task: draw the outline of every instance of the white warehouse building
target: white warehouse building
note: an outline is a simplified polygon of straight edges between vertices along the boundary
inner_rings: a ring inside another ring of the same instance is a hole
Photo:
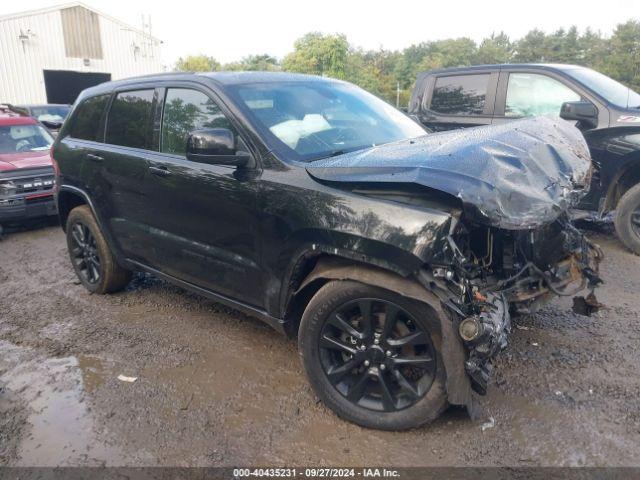
[[[79,92],[86,88],[106,81],[162,71],[160,52],[160,41],[141,29],[133,27],[78,2],[32,11],[0,16],[0,103],[22,104],[73,103]]]

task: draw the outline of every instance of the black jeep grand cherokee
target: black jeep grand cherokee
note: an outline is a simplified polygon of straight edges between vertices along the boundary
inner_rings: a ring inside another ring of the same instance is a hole
[[[588,150],[578,130],[566,123],[543,118],[469,130],[427,135],[421,126],[377,98],[348,83],[316,77],[275,73],[162,74],[103,84],[83,92],[55,142],[52,153],[59,169],[57,201],[73,267],[87,289],[98,294],[122,290],[134,270],[147,272],[263,319],[279,331],[297,337],[302,361],[315,391],[338,415],[365,426],[386,429],[410,428],[435,419],[448,404],[466,405],[473,413],[475,393],[485,393],[492,359],[506,345],[511,315],[531,311],[553,295],[572,295],[588,287],[592,294],[575,302],[583,312],[594,308],[600,250],[571,225],[566,211],[585,195],[590,173]]]

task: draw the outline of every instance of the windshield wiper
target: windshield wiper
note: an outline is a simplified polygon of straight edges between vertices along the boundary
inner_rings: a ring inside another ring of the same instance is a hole
[[[311,162],[320,160],[334,157],[345,154],[358,149],[338,149],[329,152],[320,156],[313,158],[309,160]]]
[[[343,149],[339,149],[332,151],[328,154],[323,156],[322,158],[329,158],[349,153],[355,152],[360,150],[364,150],[372,147],[376,145],[371,144],[373,145],[364,145],[356,147],[349,148]]]
[[[335,150],[329,153],[325,158],[329,158],[341,155],[347,153],[347,150],[343,149],[338,149],[340,150]]]
[[[312,162],[325,159],[330,158],[349,153],[373,147],[375,145],[364,145],[350,148],[345,148],[333,150],[320,156],[307,160],[308,162]]]

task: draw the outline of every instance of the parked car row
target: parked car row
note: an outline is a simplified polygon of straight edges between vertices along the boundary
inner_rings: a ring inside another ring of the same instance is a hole
[[[83,91],[51,148],[58,174],[57,203],[71,262],[79,279],[90,292],[105,294],[123,289],[134,271],[144,271],[260,318],[279,331],[298,339],[299,351],[310,382],[319,397],[340,416],[365,426],[384,429],[412,428],[435,419],[448,404],[464,405],[474,413],[477,395],[486,393],[493,359],[506,346],[512,315],[531,313],[556,295],[574,296],[586,289],[587,297],[576,297],[575,304],[585,314],[598,307],[594,294],[601,255],[599,248],[573,226],[568,212],[585,198],[592,171],[588,148],[579,130],[567,122],[538,117],[500,125],[426,135],[422,126],[378,98],[346,82],[310,76],[268,72],[225,73],[166,74],[106,83]]]

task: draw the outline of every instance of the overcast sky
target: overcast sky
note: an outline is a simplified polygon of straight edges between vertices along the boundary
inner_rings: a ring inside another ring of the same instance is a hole
[[[280,58],[292,50],[294,41],[307,32],[344,33],[351,44],[368,49],[401,49],[418,42],[454,37],[467,36],[477,41],[494,32],[504,31],[514,40],[535,27],[548,32],[575,24],[581,31],[589,27],[609,35],[616,24],[633,18],[640,19],[640,0],[538,0],[525,2],[514,0],[453,0],[449,1],[369,0],[182,0],[178,1],[148,0],[87,0],[83,3],[140,28],[142,15],[151,15],[152,33],[163,41],[162,52],[164,63],[170,67],[179,56],[202,53],[212,56],[222,62],[229,62],[250,54],[268,53]],[[0,2],[0,14],[58,5],[65,1],[23,0]]]

